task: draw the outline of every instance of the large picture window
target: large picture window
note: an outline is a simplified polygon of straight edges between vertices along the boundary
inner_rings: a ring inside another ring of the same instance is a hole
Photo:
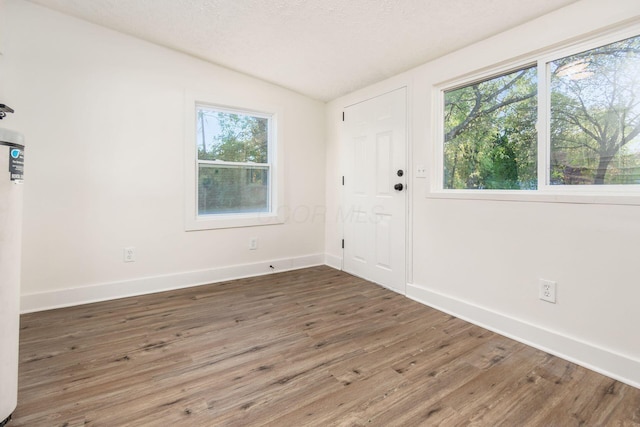
[[[197,197],[198,203],[198,216],[207,215],[219,215],[269,212],[271,207],[270,188],[270,177],[271,169],[270,160],[271,118],[262,114],[223,110],[212,107],[199,105],[196,112],[197,122],[196,132],[198,181]]]
[[[531,65],[465,82],[460,82],[442,89],[442,142],[441,189],[446,190],[532,190],[527,193],[552,192],[561,188],[575,190],[590,188],[605,191],[618,188],[640,189],[640,71],[640,36],[609,38],[608,42],[596,43],[572,50],[564,49],[560,54],[531,59]]]

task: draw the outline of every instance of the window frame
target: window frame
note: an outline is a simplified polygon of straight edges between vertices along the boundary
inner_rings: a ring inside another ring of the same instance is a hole
[[[431,181],[427,197],[439,198],[550,202],[573,203],[631,204],[640,206],[640,185],[631,184],[623,185],[566,185],[550,184],[550,154],[551,147],[550,130],[550,108],[551,104],[550,81],[550,62],[632,37],[640,36],[640,25],[635,24],[624,28],[602,33],[560,46],[544,50],[460,76],[433,86],[433,154]],[[537,158],[538,188],[534,190],[464,189],[444,189],[444,100],[446,92],[528,67],[536,65],[538,74],[537,103]]]
[[[185,92],[185,138],[184,149],[185,189],[185,230],[190,231],[259,226],[285,223],[279,205],[284,200],[283,181],[283,168],[279,161],[282,157],[283,148],[283,141],[280,123],[282,119],[282,109],[277,106],[261,104],[251,100],[239,97],[235,99],[227,99],[223,97],[192,92]],[[266,164],[262,163],[214,161],[202,160],[198,159],[197,140],[197,112],[200,107],[209,108],[221,112],[242,114],[269,119],[268,159]],[[202,215],[198,215],[198,186],[199,166],[204,163],[228,167],[255,166],[259,167],[268,166],[269,172],[268,204],[269,208],[267,212],[246,212]]]

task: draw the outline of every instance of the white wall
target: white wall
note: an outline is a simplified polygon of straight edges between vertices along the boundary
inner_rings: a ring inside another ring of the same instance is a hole
[[[26,136],[26,156],[22,298],[25,311],[147,292],[229,278],[268,273],[270,263],[280,270],[324,262],[324,104],[284,89],[137,39],[72,18],[21,0],[5,0],[3,5],[0,49],[2,53],[0,99],[17,111],[1,125],[21,130]],[[184,232],[184,179],[185,91],[200,91],[249,99],[258,104],[275,105],[282,109],[284,157],[279,164],[285,168],[284,210],[295,213],[284,224],[234,229]],[[137,262],[123,264],[123,247],[135,246]],[[259,250],[248,251],[250,237],[259,237]]]
[[[640,341],[637,328],[640,323],[640,286],[637,257],[640,238],[640,206],[622,206],[598,204],[547,203],[531,201],[455,200],[432,197],[429,179],[411,177],[410,266],[408,296],[640,387]],[[339,212],[340,188],[332,184],[342,172],[340,166],[339,115],[343,107],[404,85],[409,86],[410,128],[413,172],[418,165],[433,165],[433,85],[575,39],[640,17],[640,4],[635,0],[596,1],[588,0],[579,2],[559,11],[380,83],[329,103],[327,107],[327,184],[328,220],[326,229],[327,257],[339,264],[341,229],[340,221],[331,221]],[[538,278],[558,281],[558,303],[554,305],[538,300]]]

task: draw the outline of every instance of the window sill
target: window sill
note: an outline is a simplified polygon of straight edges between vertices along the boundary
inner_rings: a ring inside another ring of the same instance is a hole
[[[285,222],[279,215],[272,213],[263,213],[265,214],[237,215],[218,215],[204,216],[196,218],[188,219],[186,223],[186,231],[194,231],[231,228],[249,227],[269,225],[280,224]]]
[[[464,190],[448,191],[432,191],[427,193],[426,198],[436,199],[499,201],[550,203],[583,204],[616,205],[640,205],[640,192],[635,191],[617,192],[619,193],[589,191],[579,192],[557,191],[529,191],[525,190],[521,191],[497,190]]]

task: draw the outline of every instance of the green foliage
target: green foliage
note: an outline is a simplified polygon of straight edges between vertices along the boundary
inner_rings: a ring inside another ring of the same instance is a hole
[[[550,183],[570,185],[599,184],[640,184],[640,71],[640,35],[550,62]],[[461,189],[535,189],[537,185],[537,137],[535,129],[537,106],[536,98],[537,86],[536,78],[537,68],[531,67],[445,92],[444,143],[444,188]]]
[[[537,144],[535,128],[536,114],[536,68],[528,68],[447,92],[445,98],[444,188],[457,189],[524,189],[537,188]]]
[[[519,177],[518,172],[518,164],[516,154],[516,148],[514,143],[506,134],[500,135],[499,134],[494,136],[494,141],[488,155],[488,165],[482,167],[484,178],[488,188],[498,188],[515,189],[519,188],[518,181]]]
[[[203,143],[198,144],[198,158],[202,160],[218,160],[230,162],[241,162],[268,163],[268,119],[254,116],[222,112],[217,112],[210,110],[200,110],[198,116],[200,129],[206,129],[208,120],[214,120],[218,126],[213,126],[218,132],[212,132],[209,142],[203,137]]]

